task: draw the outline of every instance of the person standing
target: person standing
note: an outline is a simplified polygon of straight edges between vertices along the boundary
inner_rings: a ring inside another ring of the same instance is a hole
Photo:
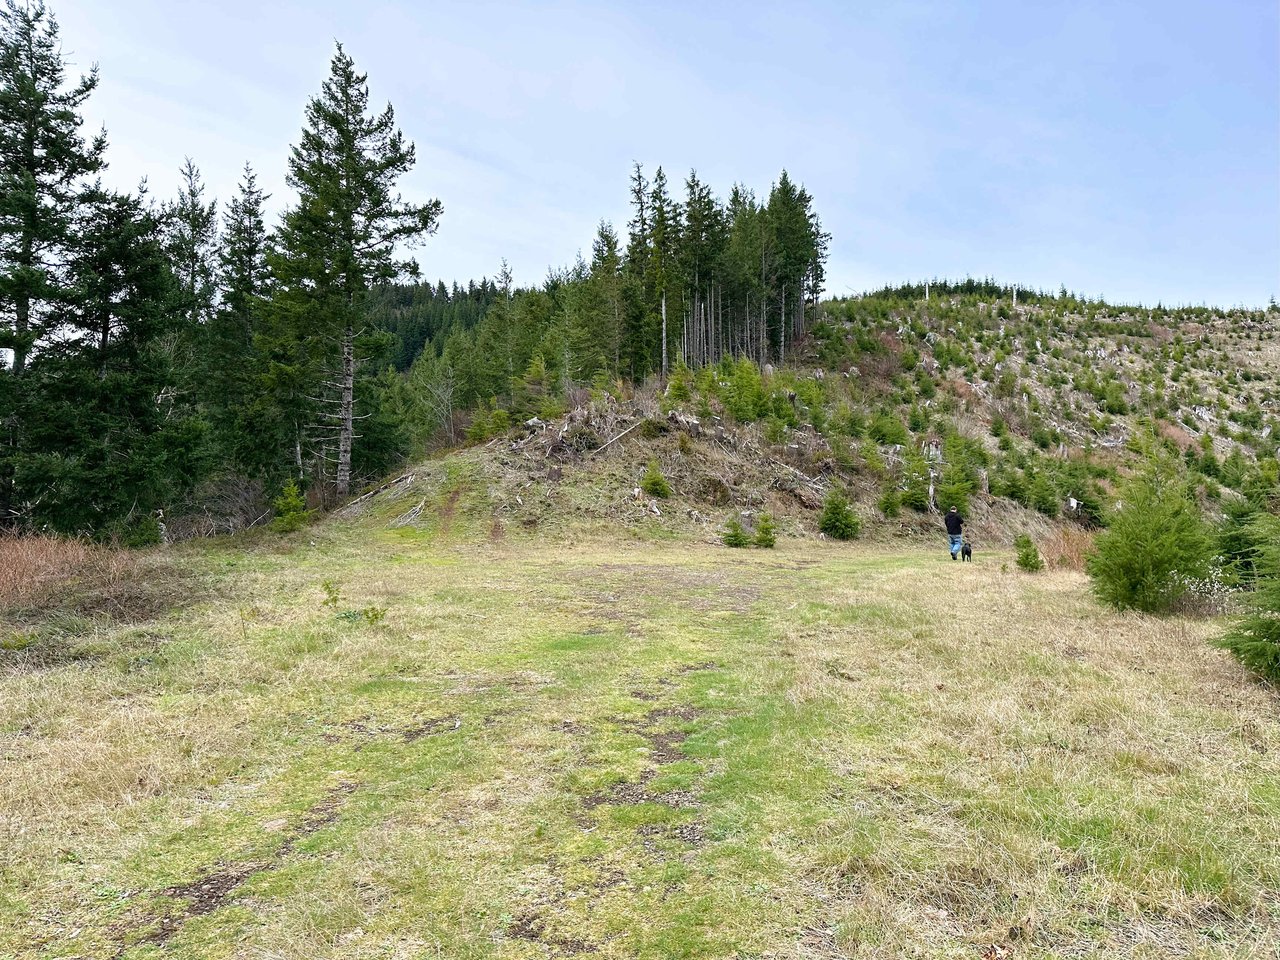
[[[963,544],[963,532],[964,520],[958,512],[957,508],[953,505],[945,516],[944,521],[949,538],[951,560],[957,560]]]

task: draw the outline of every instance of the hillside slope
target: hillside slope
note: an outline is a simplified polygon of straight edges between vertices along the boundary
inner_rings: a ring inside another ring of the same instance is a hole
[[[447,473],[451,462],[485,480],[496,523],[543,530],[581,526],[689,533],[713,540],[731,517],[750,523],[769,512],[793,535],[816,535],[821,500],[833,488],[853,495],[871,538],[937,533],[937,511],[955,503],[974,520],[970,532],[984,545],[1008,544],[1018,532],[1049,539],[1056,526],[1090,528],[1102,525],[1130,468],[1155,456],[1179,460],[1211,516],[1239,503],[1280,512],[1280,313],[1117,308],[1066,297],[1021,297],[977,285],[932,291],[930,299],[909,288],[824,304],[820,320],[779,369],[740,358],[693,370],[678,366],[665,384],[602,384],[521,407],[478,411],[471,424],[472,448],[411,471],[418,478]],[[639,484],[650,462],[670,481],[675,495],[667,503],[643,494]]]

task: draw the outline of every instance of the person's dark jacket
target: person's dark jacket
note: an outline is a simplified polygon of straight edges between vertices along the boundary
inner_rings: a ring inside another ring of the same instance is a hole
[[[964,522],[961,516],[957,513],[948,512],[944,518],[946,529],[949,535],[961,535],[962,529]]]

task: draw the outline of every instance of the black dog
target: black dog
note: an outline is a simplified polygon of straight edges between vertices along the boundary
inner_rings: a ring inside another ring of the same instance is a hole
[[[961,550],[961,561],[972,562],[972,545],[967,540],[963,542]]]

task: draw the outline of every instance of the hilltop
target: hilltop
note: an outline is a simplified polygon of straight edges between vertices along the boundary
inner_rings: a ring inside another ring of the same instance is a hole
[[[1280,312],[1124,307],[973,283],[901,288],[824,303],[810,332],[796,342],[785,365],[730,358],[696,369],[678,365],[666,383],[604,382],[563,394],[529,389],[523,402],[483,406],[462,421],[471,445],[408,471],[378,499],[411,508],[436,496],[426,481],[461,471],[477,478],[497,531],[644,530],[715,540],[729,518],[772,514],[790,535],[817,536],[817,512],[831,488],[850,492],[873,539],[936,533],[935,510],[956,502],[976,520],[972,530],[986,545],[1008,544],[1019,531],[1051,540],[1056,529],[1092,529],[1105,522],[1119,483],[1135,463],[1160,452],[1180,458],[1211,514],[1247,499],[1280,506]],[[671,483],[671,500],[647,496],[639,486],[651,461]],[[411,524],[415,517],[394,513],[390,520]]]

